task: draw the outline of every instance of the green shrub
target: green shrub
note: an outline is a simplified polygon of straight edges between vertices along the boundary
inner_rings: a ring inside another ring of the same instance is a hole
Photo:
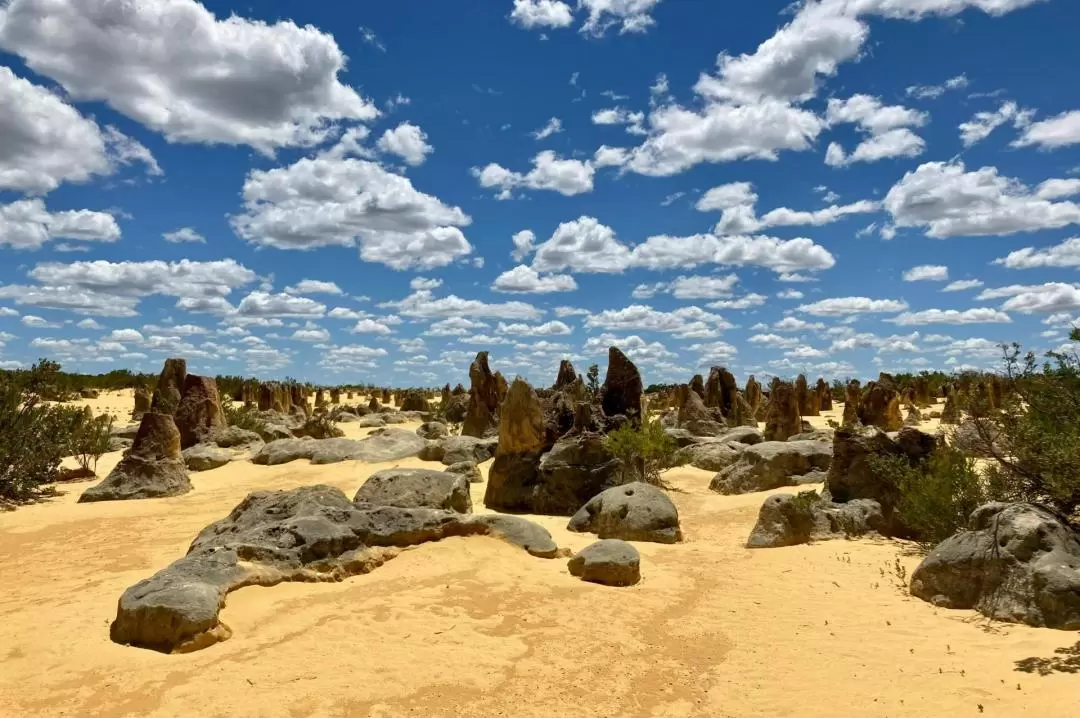
[[[222,408],[227,425],[259,433],[264,429],[266,422],[258,413],[255,408],[236,403],[229,396],[222,397]]]
[[[73,424],[70,441],[70,452],[75,458],[84,472],[96,472],[98,462],[101,456],[109,451],[113,421],[112,417],[105,415],[94,417],[87,407],[86,412],[78,412],[79,417]]]
[[[0,377],[0,503],[29,503],[53,492],[49,485],[57,479],[61,461],[70,451],[72,430],[81,412],[59,406],[42,404],[43,395],[55,392],[58,364],[43,361],[28,370],[6,373]]]
[[[884,481],[891,483],[898,488],[899,498],[896,508],[905,525],[912,531],[913,538],[925,547],[934,546],[967,526],[969,516],[976,508],[991,499],[983,479],[977,470],[974,461],[953,447],[941,444],[926,461],[913,465],[904,456],[871,456],[869,460],[871,470]]]
[[[624,482],[641,481],[665,488],[669,488],[661,473],[673,465],[674,455],[678,447],[675,441],[665,433],[659,421],[644,420],[639,429],[628,423],[617,430],[605,435],[605,447],[622,462],[622,478]]]
[[[327,413],[317,413],[307,420],[303,426],[293,432],[295,436],[300,437],[306,436],[317,439],[334,438],[345,437],[344,431],[337,427]]]

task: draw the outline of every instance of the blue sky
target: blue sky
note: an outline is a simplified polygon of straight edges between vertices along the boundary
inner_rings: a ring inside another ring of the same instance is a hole
[[[0,367],[17,367],[46,356],[82,372],[124,367],[155,372],[166,356],[186,356],[195,372],[293,377],[323,383],[438,384],[465,381],[472,354],[487,348],[496,367],[547,385],[565,356],[583,370],[617,343],[639,362],[647,382],[680,381],[720,363],[739,375],[870,377],[881,371],[997,367],[1001,340],[1045,350],[1063,345],[1080,306],[1080,100],[1074,86],[1080,6],[1063,0],[818,0],[804,3],[685,0],[489,0],[483,2],[315,3],[170,0],[0,0]]]

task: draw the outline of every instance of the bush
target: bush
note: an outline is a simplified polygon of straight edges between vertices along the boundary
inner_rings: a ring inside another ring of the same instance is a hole
[[[227,425],[259,433],[264,430],[266,422],[258,413],[256,409],[235,402],[228,396],[222,398],[221,404]]]
[[[622,478],[624,482],[641,481],[664,488],[669,488],[661,473],[673,465],[674,455],[678,447],[675,441],[665,433],[659,421],[644,420],[640,428],[636,428],[629,423],[605,436],[605,445],[610,452],[622,461]]]
[[[88,408],[84,411],[76,411],[78,418],[72,422],[69,452],[73,455],[83,471],[96,473],[97,464],[101,456],[109,451],[113,421],[112,417],[105,415],[94,417]]]
[[[55,392],[58,364],[43,361],[28,370],[6,373],[0,377],[0,503],[29,503],[53,492],[48,486],[58,478],[61,461],[71,447],[71,434],[78,412],[65,407],[44,405],[42,401],[43,394]]]
[[[303,426],[293,432],[295,436],[300,437],[306,436],[317,439],[334,438],[345,437],[344,431],[337,427],[326,413],[317,413],[307,420]]]
[[[987,473],[988,485],[994,500],[1021,501],[1044,504],[1067,516],[1080,508],[1080,358],[1074,353],[1049,352],[1045,362],[1040,365],[1032,352],[1021,358],[1019,345],[1005,348],[1005,366],[1010,389],[996,409],[973,402],[970,407],[982,444],[987,446],[993,462]],[[1070,339],[1080,342],[1080,330],[1073,329]]]
[[[976,508],[990,500],[989,492],[972,459],[967,457],[957,449],[942,443],[926,461],[913,466],[905,456],[869,456],[870,467],[874,474],[898,487],[899,499],[896,508],[905,525],[911,530],[914,539],[927,548],[934,546],[967,526],[969,516]]]

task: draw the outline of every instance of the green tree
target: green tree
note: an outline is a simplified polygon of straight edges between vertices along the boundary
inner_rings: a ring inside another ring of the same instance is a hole
[[[599,368],[597,364],[593,364],[588,368],[586,376],[587,378],[586,384],[590,393],[594,396],[599,392],[600,385],[599,380]]]
[[[677,444],[663,429],[659,421],[644,419],[639,429],[628,423],[605,436],[605,445],[612,454],[621,461],[622,482],[641,481],[664,488],[670,488],[663,479],[662,472],[673,465]]]

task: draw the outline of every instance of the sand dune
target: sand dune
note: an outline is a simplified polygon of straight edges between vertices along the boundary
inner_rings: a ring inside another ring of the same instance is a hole
[[[327,483],[352,494],[372,472],[391,465],[435,466],[413,459],[389,464],[308,465],[305,461],[270,468],[238,463],[192,476],[195,491],[178,498],[77,505],[75,499],[91,482],[64,485],[62,497],[0,516],[0,716],[493,716],[664,716],[976,716],[1071,716],[1080,708],[1080,676],[1057,671],[1045,676],[1016,670],[1017,660],[1063,658],[1054,651],[1078,643],[1075,633],[989,623],[973,612],[941,610],[907,595],[894,571],[896,562],[910,574],[919,559],[899,542],[864,540],[755,551],[743,547],[764,494],[724,497],[707,490],[711,473],[686,468],[669,472],[687,541],[677,546],[641,544],[643,581],[630,589],[604,588],[569,577],[565,560],[539,560],[495,539],[452,539],[411,549],[370,574],[335,584],[291,584],[232,593],[222,617],[234,632],[232,639],[193,654],[169,655],[111,644],[107,632],[122,590],[183,555],[198,530],[227,513],[248,491]],[[531,517],[549,529],[562,547],[581,549],[594,538],[565,531],[566,518]],[[130,395],[110,394],[89,402],[98,411],[129,411]],[[120,458],[118,453],[103,457],[98,471],[103,477]],[[482,511],[484,483],[472,486],[477,511]],[[343,426],[352,437],[369,431]]]

